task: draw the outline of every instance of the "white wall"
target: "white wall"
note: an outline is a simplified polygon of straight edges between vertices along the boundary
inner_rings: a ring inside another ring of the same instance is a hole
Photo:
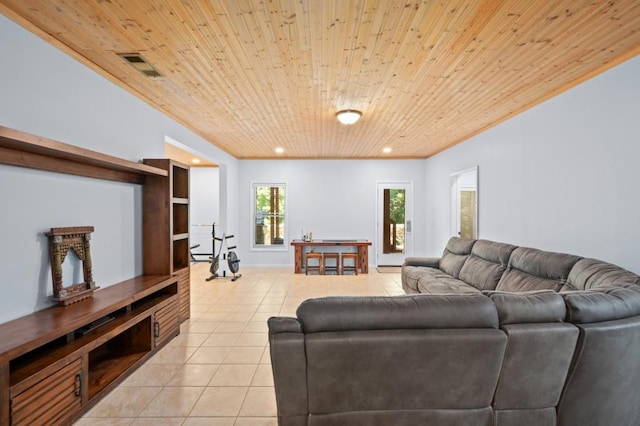
[[[553,251],[567,252],[612,262],[640,273],[640,258],[637,247],[640,240],[640,201],[637,177],[638,161],[640,155],[640,57],[636,57],[453,148],[426,160],[426,185],[427,255],[440,255],[448,239],[449,219],[449,174],[479,164],[479,237]]]
[[[198,248],[193,250],[194,253],[212,253],[211,225],[215,222],[217,236],[221,235],[220,217],[219,210],[220,201],[219,188],[219,169],[214,167],[192,167],[190,173],[190,245],[201,244]],[[199,260],[207,260],[208,256],[195,256]]]
[[[144,158],[164,157],[164,141],[166,135],[189,146],[225,167],[228,176],[225,181],[234,191],[237,186],[237,160],[216,148],[178,123],[170,119],[4,17],[0,17],[0,125],[134,161]],[[52,227],[90,225],[96,227],[91,240],[94,278],[98,286],[104,287],[142,273],[141,214],[141,186],[110,182],[0,165],[0,269],[4,272],[0,284],[0,322],[4,322],[50,305],[48,296],[52,293],[45,232]],[[226,216],[237,217],[237,202],[232,200],[224,207]]]
[[[640,153],[640,58],[635,58],[464,143],[427,160],[371,160],[239,161],[0,15],[0,125],[9,127],[135,161],[145,157],[163,157],[166,135],[219,164],[221,232],[236,233],[243,265],[293,265],[292,250],[276,253],[249,251],[250,182],[288,182],[289,238],[299,238],[300,229],[312,230],[315,238],[364,238],[375,241],[376,181],[414,180],[414,254],[438,255],[449,237],[449,174],[479,165],[479,237],[604,259],[640,273],[640,260],[636,247],[640,234],[637,164]],[[4,272],[0,287],[0,323],[47,306],[51,287],[45,232],[53,226],[95,225],[92,243],[94,274],[97,285],[104,287],[142,272],[141,215],[141,187],[0,165],[0,269]]]
[[[289,244],[292,239],[301,239],[301,230],[313,232],[313,239],[367,239],[375,243],[370,249],[369,261],[373,266],[375,249],[377,181],[414,181],[414,206],[424,206],[424,160],[277,160],[273,161],[247,160],[240,162],[239,229],[233,233],[240,235],[241,259],[243,265],[293,265],[293,252]],[[287,217],[289,234],[286,242],[287,252],[250,251],[251,204],[251,184],[259,182],[272,183],[287,183]],[[413,227],[416,252],[425,252],[424,234],[425,224],[421,213],[418,209],[414,215]]]

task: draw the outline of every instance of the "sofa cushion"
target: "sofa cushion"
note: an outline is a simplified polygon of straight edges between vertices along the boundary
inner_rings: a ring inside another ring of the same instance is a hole
[[[579,334],[579,329],[572,324],[560,323],[539,323],[535,324],[511,324],[501,327],[508,337],[508,342],[499,382],[494,396],[493,409],[531,409],[547,407],[551,408],[557,405],[571,364]]]
[[[470,254],[473,246],[477,240],[471,239],[465,239],[458,237],[451,237],[448,242],[443,252],[443,255],[450,253],[460,255],[466,255]]]
[[[448,242],[441,258],[439,268],[443,271],[457,279],[461,269],[471,252],[473,246],[476,242],[476,240],[463,239],[456,237],[452,237]]]
[[[563,322],[566,316],[566,308],[562,296],[555,292],[550,290],[545,290],[541,291],[517,293],[501,292],[490,292],[488,295],[495,305],[497,310],[501,326],[508,324],[544,323]]]
[[[408,409],[357,411],[335,413],[309,414],[308,423],[306,417],[298,423],[281,423],[282,425],[319,426],[352,426],[375,425],[412,426],[419,425],[462,426],[492,425],[493,410],[489,407],[482,407],[462,410],[446,409]],[[544,423],[531,423],[537,426]],[[553,410],[553,419],[555,419],[555,410]],[[522,423],[513,425],[523,426]]]
[[[494,426],[529,426],[552,425],[556,425],[556,412],[555,408],[540,408],[536,409],[527,409],[495,410],[495,419]]]
[[[406,257],[403,266],[416,266],[434,268],[438,268],[439,266],[440,258],[424,257]]]
[[[480,293],[480,290],[473,287],[458,279],[452,277],[443,273],[442,276],[428,276],[426,275],[420,278],[418,282],[418,290],[420,293],[431,294],[441,294],[460,293],[473,294]]]
[[[335,331],[372,330],[442,328],[498,328],[498,317],[494,304],[486,297],[480,294],[455,294],[453,295],[417,295],[382,297],[329,297],[305,300],[297,309],[297,315],[301,322],[305,333]]]
[[[516,246],[484,240],[478,240],[473,246],[471,254],[465,262],[459,274],[459,278],[466,283],[480,290],[491,290],[495,289],[508,264],[511,253],[515,250]]]
[[[461,269],[468,257],[468,255],[461,255],[449,253],[441,258],[440,269],[455,278],[459,278],[459,273]]]
[[[632,317],[613,321],[609,321],[587,324],[579,324],[580,334],[573,367],[566,381],[562,396],[557,409],[557,425],[574,425],[637,426],[640,418],[640,393],[637,386],[640,381],[638,355],[640,351],[640,317]]]
[[[507,342],[506,334],[496,329],[455,329],[369,330],[314,333],[305,335],[306,347],[309,412],[321,416],[326,413],[347,413],[390,412],[401,410],[449,409],[465,412],[475,409],[490,406],[498,379]],[[361,417],[351,425],[398,425],[388,417]],[[490,425],[490,417],[482,416],[484,422],[462,422],[467,425]],[[440,423],[419,423],[416,417],[411,425]],[[317,422],[323,424],[343,425],[347,422],[325,423]]]
[[[438,269],[430,268],[422,268],[420,278],[419,276],[418,280],[425,277],[427,278],[434,279],[451,279],[456,280],[450,275]]]
[[[618,266],[602,261],[594,259],[580,259],[571,270],[566,283],[561,291],[586,290],[614,286],[618,286],[622,284],[640,284],[640,276],[632,273]]]
[[[640,287],[636,286],[632,286],[627,288],[623,287],[614,288],[610,288],[600,291],[585,291],[565,292],[561,294],[565,301],[567,308],[567,320],[573,323],[589,323],[616,320],[640,315]]]
[[[403,266],[402,273],[403,285],[416,292],[420,291],[418,287],[418,281],[425,276],[430,277],[435,279],[446,278],[451,278],[450,275],[436,268],[412,266]]]
[[[406,290],[418,291],[418,282],[420,278],[430,271],[435,271],[442,272],[437,269],[423,267],[403,265],[401,273],[402,277],[402,283]]]
[[[579,261],[582,257],[561,253],[557,253],[522,247],[518,247],[512,252],[507,269],[495,289],[501,291],[518,292],[548,289],[558,291],[563,287],[573,266]]]

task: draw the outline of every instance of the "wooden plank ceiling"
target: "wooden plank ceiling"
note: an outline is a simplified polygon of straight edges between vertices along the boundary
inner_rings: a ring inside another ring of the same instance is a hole
[[[341,0],[0,0],[0,12],[182,123],[236,158],[425,158],[446,149],[640,52],[640,0],[553,0],[451,0],[445,1]],[[155,78],[145,77],[116,54],[138,52],[163,76]],[[362,120],[351,126],[340,125],[334,117],[337,110],[354,108],[363,112]],[[275,154],[276,147],[284,148],[284,154]],[[383,147],[391,147],[391,153],[383,154]]]

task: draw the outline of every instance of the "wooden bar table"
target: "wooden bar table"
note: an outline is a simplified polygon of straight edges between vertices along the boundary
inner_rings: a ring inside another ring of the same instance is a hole
[[[333,247],[337,246],[344,247],[357,247],[358,261],[360,267],[360,271],[363,275],[368,273],[368,247],[372,245],[371,241],[363,240],[356,240],[346,239],[344,240],[310,240],[312,241],[295,240],[291,241],[291,246],[295,247],[294,258],[294,271],[297,275],[303,272],[304,256],[306,252],[306,247]]]

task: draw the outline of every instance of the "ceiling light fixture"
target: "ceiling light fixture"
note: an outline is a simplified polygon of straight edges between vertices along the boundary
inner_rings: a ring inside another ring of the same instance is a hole
[[[193,158],[192,161],[192,163],[197,164],[201,163],[201,160],[197,158]]]
[[[383,152],[386,153],[390,153],[392,152],[392,148],[390,147],[385,147],[384,149],[383,147]]]
[[[341,110],[336,113],[336,117],[340,123],[345,125],[349,125],[353,124],[359,120],[362,115],[361,111],[351,110]]]
[[[275,148],[275,152],[279,154],[285,153],[284,152],[284,148],[280,147],[276,147],[278,148]]]

